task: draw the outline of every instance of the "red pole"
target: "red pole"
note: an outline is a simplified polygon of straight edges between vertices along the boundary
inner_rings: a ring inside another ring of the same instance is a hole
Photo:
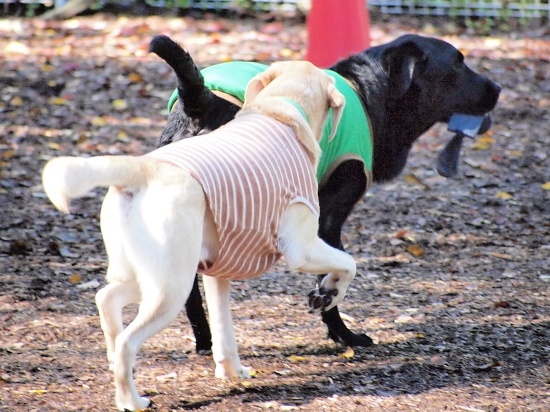
[[[365,0],[312,0],[312,6],[307,17],[308,47],[305,59],[324,69],[339,60],[366,49],[370,46],[370,21]]]

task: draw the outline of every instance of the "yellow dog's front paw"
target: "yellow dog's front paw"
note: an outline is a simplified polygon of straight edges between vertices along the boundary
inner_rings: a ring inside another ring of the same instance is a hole
[[[229,361],[217,363],[215,375],[217,378],[228,379],[248,379],[252,377],[251,368],[245,367],[241,365],[235,365]]]

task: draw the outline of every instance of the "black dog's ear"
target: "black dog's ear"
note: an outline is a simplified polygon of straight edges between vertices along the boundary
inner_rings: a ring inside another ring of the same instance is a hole
[[[382,58],[382,64],[388,76],[389,86],[389,94],[390,98],[400,98],[407,92],[410,87],[419,63],[427,61],[427,54],[412,41],[408,41],[389,48],[384,51]]]

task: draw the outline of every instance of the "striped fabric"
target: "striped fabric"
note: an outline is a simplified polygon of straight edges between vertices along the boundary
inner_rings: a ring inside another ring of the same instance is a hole
[[[306,204],[317,217],[319,212],[316,176],[304,147],[300,144],[291,128],[269,117],[257,114],[249,114],[238,118],[209,134],[179,141],[158,149],[146,155],[175,165],[191,173],[201,184],[214,217],[220,241],[220,251],[216,260],[208,263],[207,267],[199,267],[197,272],[218,277],[232,279],[241,279],[259,276],[271,267],[281,256],[278,246],[278,232],[281,218],[290,204],[300,202]]]
[[[366,179],[365,191],[370,187],[372,179],[373,143],[373,131],[364,106],[355,89],[346,79],[336,72],[329,70],[324,70],[326,74],[334,78],[336,88],[345,96],[346,104],[334,138],[329,142],[328,138],[332,129],[332,120],[330,115],[324,127],[323,135],[319,143],[322,153],[317,169],[317,177],[320,187],[324,186],[338,166],[348,160],[360,160],[364,165],[364,171]],[[253,62],[232,61],[211,66],[201,70],[206,87],[215,92],[223,92],[243,102],[248,83],[254,76],[266,70],[269,66]],[[168,103],[168,111],[171,112],[174,105],[178,98],[178,89],[173,92]]]

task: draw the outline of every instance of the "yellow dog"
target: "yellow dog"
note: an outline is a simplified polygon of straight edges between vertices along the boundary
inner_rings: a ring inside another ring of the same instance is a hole
[[[136,354],[144,341],[167,326],[177,315],[184,305],[192,287],[196,271],[205,272],[204,284],[213,336],[213,351],[217,377],[249,377],[249,370],[241,365],[232,325],[230,306],[230,279],[259,275],[283,255],[290,268],[313,273],[329,273],[309,300],[313,310],[328,310],[342,300],[356,271],[355,261],[348,254],[329,246],[318,237],[318,204],[315,170],[320,154],[318,140],[332,107],[333,129],[337,126],[345,101],[329,76],[307,62],[277,62],[249,82],[244,106],[236,119],[214,133],[168,145],[144,156],[65,157],[51,160],[44,169],[43,182],[47,195],[57,208],[68,213],[70,198],[80,196],[97,186],[110,186],[101,210],[101,228],[109,259],[107,275],[108,285],[97,293],[96,300],[106,341],[108,359],[114,371],[117,407],[121,410],[139,410],[147,407],[151,401],[138,395],[132,375]],[[121,309],[131,303],[139,303],[139,314],[124,330]],[[256,232],[262,232],[260,218],[269,218],[266,248],[257,248]],[[234,219],[228,223],[221,221],[216,208],[233,204]],[[254,207],[240,205],[255,195]],[[244,140],[250,144],[244,149],[238,149]],[[237,239],[225,235],[235,231]],[[278,204],[272,211],[270,201]],[[221,164],[213,172],[213,163]],[[263,169],[268,163],[273,169]]]

